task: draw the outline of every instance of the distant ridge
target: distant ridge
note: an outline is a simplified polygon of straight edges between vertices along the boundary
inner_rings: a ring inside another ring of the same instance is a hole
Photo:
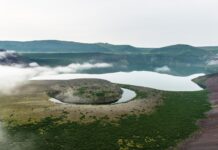
[[[28,41],[24,42],[14,41],[0,41],[0,48],[5,49],[14,50],[18,52],[85,52],[89,51],[91,52],[93,51],[98,52],[107,51],[107,49],[96,44],[90,44],[74,42],[63,41],[51,40],[42,40],[40,41]]]
[[[194,52],[207,53],[204,51],[211,51],[218,50],[218,47],[214,46],[208,47],[194,47],[189,45],[181,44],[173,45],[160,48],[142,48],[136,47],[129,45],[115,45],[107,43],[83,43],[70,41],[48,40],[36,40],[34,41],[0,41],[0,49],[15,50],[13,51],[22,52],[27,52],[32,53],[30,52],[39,53],[51,52],[64,53],[94,53],[92,52],[99,53],[166,53],[164,54],[170,53],[172,54],[186,52],[190,53],[191,51]]]
[[[178,44],[176,45],[168,46],[160,48],[158,48],[152,51],[153,53],[168,54],[174,55],[178,54],[177,55],[183,54],[187,53],[185,54],[198,55],[206,55],[208,54],[208,50],[207,52],[206,50],[201,48],[195,47],[189,45],[183,44]]]
[[[93,52],[135,52],[140,51],[145,49],[138,48],[128,45],[115,45],[104,43],[83,43],[66,41],[50,40],[39,40],[37,41],[23,41],[25,42],[17,41],[0,41],[0,49],[6,49],[13,50],[19,52],[65,52],[65,53],[70,52],[76,53]]]

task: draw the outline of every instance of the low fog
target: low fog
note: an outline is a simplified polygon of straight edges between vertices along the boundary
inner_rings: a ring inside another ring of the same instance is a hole
[[[46,66],[41,66],[36,63],[31,63],[27,66],[19,65],[12,65],[8,66],[4,65],[0,65],[0,93],[6,94],[10,94],[13,90],[15,88],[18,86],[23,84],[32,78],[37,76],[46,75],[52,75],[66,73],[74,73],[78,72],[82,70],[86,70],[94,68],[101,68],[112,67],[112,65],[111,64],[103,63],[95,63],[97,64],[85,63],[81,64],[77,63],[74,64],[74,63],[67,66],[50,67]]]
[[[4,128],[2,123],[0,121],[0,149],[3,150],[22,150],[27,149],[25,150],[29,149],[28,150],[34,149],[34,145],[35,135],[31,133],[29,133],[27,134],[29,135],[25,135],[28,133],[19,133],[18,132],[16,136],[12,137],[8,134],[6,128]],[[30,138],[25,138],[25,139],[21,137],[23,137],[27,136]]]
[[[0,124],[0,143],[4,142],[5,138],[4,139],[5,135],[4,130],[3,129],[1,121]]]
[[[55,75],[65,73],[74,73],[94,68],[103,68],[112,67],[112,64],[104,63],[94,63],[96,64],[88,63],[73,63],[66,66],[51,67],[47,66],[42,66],[38,65],[35,61],[29,64],[21,64],[17,63],[18,61],[23,62],[18,57],[17,53],[16,53],[12,51],[8,51],[0,50],[0,94],[11,94],[15,88],[23,84],[24,84],[34,77],[38,77],[44,75]],[[3,150],[13,150],[32,149],[33,145],[33,143],[34,135],[30,134],[28,139],[26,139],[21,142],[19,141],[19,137],[22,137],[22,135],[16,135],[17,139],[12,139],[8,137],[9,135],[0,120],[0,149]],[[19,142],[16,141],[18,140]]]
[[[159,72],[166,73],[170,72],[171,70],[168,66],[165,66],[161,67],[155,68],[155,72]]]

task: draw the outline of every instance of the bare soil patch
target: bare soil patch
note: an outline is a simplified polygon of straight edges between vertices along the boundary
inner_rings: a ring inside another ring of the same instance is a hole
[[[201,130],[192,137],[184,142],[184,143],[180,145],[178,149],[185,150],[217,150],[218,148],[218,75],[211,75],[213,76],[208,76],[208,78],[206,80],[204,76],[204,80],[203,84],[209,92],[209,100],[212,106],[212,109],[208,112],[207,113],[207,118],[199,121],[198,124],[200,126]]]

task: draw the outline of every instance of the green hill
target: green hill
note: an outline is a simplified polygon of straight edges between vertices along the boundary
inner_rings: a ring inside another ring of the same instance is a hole
[[[200,47],[203,49],[210,51],[218,51],[218,46],[209,46],[205,47]]]
[[[127,52],[128,53],[138,53],[145,52],[152,49],[153,48],[140,48],[129,45],[115,45],[107,43],[98,43],[99,46],[100,44],[100,46],[105,48],[109,50],[110,52],[117,53]]]
[[[180,61],[186,63],[204,64],[213,54],[212,52],[201,48],[195,47],[189,45],[177,44],[179,45],[174,45],[161,48],[154,49],[150,51],[150,53],[158,55],[170,57],[174,59],[176,63],[176,61]]]
[[[4,49],[14,50],[18,52],[88,52],[86,51],[93,52],[100,52],[107,51],[107,49],[96,44],[92,44],[73,42],[64,41],[50,40],[45,40],[41,41],[28,41],[24,42],[12,41],[0,41],[0,47]]]
[[[128,45],[115,45],[103,43],[83,43],[67,41],[49,40],[40,40],[38,41],[23,41],[25,42],[17,41],[0,41],[0,48],[4,49],[13,50],[19,52],[35,52],[33,53],[45,52],[49,53],[50,52],[66,53],[70,53],[97,52],[132,52],[141,51],[141,49],[140,48],[136,48],[132,46]]]
[[[179,55],[188,54],[194,56],[204,55],[208,55],[210,53],[204,49],[198,48],[199,47],[195,47],[188,45],[182,44],[178,44],[176,45],[175,45],[159,48],[151,50],[151,53],[161,54],[174,55]]]
[[[182,55],[186,55],[197,56],[201,55],[208,56],[209,53],[215,53],[211,51],[213,51],[217,49],[217,47],[203,47],[201,48],[195,47],[188,45],[179,44],[160,48],[142,48],[136,47],[129,45],[115,45],[107,43],[82,43],[70,41],[48,40],[40,40],[36,41],[0,41],[0,49],[2,49],[13,50],[17,52],[32,53],[128,53],[132,54],[133,53],[137,54],[141,53],[146,54],[150,53],[151,54],[162,54],[171,56]]]

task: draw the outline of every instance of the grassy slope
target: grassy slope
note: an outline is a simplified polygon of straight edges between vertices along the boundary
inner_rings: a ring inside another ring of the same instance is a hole
[[[124,115],[128,114],[142,114],[149,113],[154,110],[156,106],[161,104],[161,99],[160,97],[162,92],[154,89],[139,87],[131,86],[132,90],[141,91],[138,93],[144,93],[141,97],[137,97],[131,102],[120,105],[61,105],[61,106],[53,103],[48,100],[49,98],[46,91],[48,91],[52,85],[58,83],[55,81],[33,81],[23,86],[18,88],[17,92],[11,95],[0,95],[0,120],[3,120],[7,122],[11,120],[15,121],[20,124],[23,124],[31,122],[37,122],[46,117],[50,117],[51,115],[55,116],[59,116],[64,111],[68,111],[68,118],[71,121],[81,121],[80,118],[85,114],[85,118],[82,121],[85,122],[95,121],[94,117],[99,119],[106,116],[113,120],[117,120]],[[67,84],[68,85],[71,81],[68,81]]]
[[[202,114],[210,109],[209,103],[207,101],[207,91],[200,91],[198,92],[164,92],[163,97],[164,101],[163,105],[158,107],[156,111],[149,115],[131,116],[125,116],[117,122],[110,123],[99,120],[89,124],[82,124],[74,122],[62,123],[63,124],[56,123],[65,117],[53,119],[51,118],[42,119],[39,123],[11,127],[7,128],[11,136],[9,141],[17,141],[22,150],[28,149],[34,149],[61,150],[59,149],[69,150],[73,149],[80,150],[114,150],[118,149],[122,150],[139,149],[150,149],[148,150],[165,149],[174,146],[181,140],[187,138],[190,134],[198,129],[195,122],[199,119],[205,116]],[[0,147],[3,148],[14,146],[16,146],[6,143]],[[142,96],[143,96],[143,93],[138,93]]]

